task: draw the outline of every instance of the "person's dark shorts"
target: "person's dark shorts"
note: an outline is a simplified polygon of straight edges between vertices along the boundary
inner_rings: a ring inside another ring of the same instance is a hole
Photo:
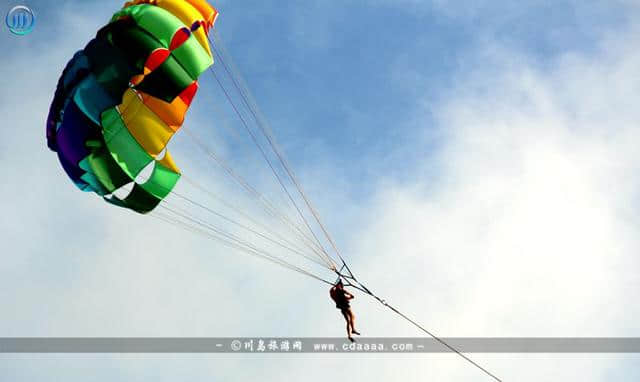
[[[336,308],[341,310],[345,310],[350,308],[350,304],[349,303],[346,303],[342,304],[336,304]]]

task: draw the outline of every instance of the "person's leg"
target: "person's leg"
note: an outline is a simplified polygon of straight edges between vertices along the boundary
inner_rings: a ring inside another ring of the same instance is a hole
[[[352,340],[352,332],[351,334],[352,329],[348,311],[347,309],[342,309],[341,312],[346,322],[347,337],[351,340]]]
[[[351,327],[351,332],[358,335],[360,334],[355,328],[355,316],[352,310],[350,308],[348,311],[349,318],[349,322]]]

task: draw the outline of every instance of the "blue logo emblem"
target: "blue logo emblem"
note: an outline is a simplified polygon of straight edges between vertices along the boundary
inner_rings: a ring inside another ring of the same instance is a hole
[[[35,24],[36,19],[35,15],[32,10],[28,7],[23,5],[19,5],[14,7],[7,13],[5,21],[7,26],[12,33],[18,35],[25,35],[31,32]]]

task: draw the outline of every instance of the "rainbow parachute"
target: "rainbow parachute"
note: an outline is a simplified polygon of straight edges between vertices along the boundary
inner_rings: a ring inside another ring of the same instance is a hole
[[[96,193],[111,203],[143,213],[153,210],[171,191],[180,177],[180,171],[165,148],[172,136],[181,126],[188,108],[198,88],[197,78],[214,63],[207,36],[217,16],[217,11],[203,0],[134,0],[126,3],[83,49],[75,54],[66,67],[58,83],[47,121],[47,140],[49,148],[57,153],[63,168],[74,183],[82,190]],[[127,184],[133,184],[131,192],[124,198],[120,199],[112,193]],[[154,167],[147,179],[140,179],[139,174],[150,165]]]

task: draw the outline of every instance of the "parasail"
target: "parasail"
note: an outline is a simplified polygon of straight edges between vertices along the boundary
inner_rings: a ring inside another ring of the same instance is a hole
[[[198,89],[198,76],[214,63],[207,36],[217,17],[217,11],[203,0],[134,0],[126,3],[82,50],[78,51],[67,65],[58,83],[47,121],[47,140],[49,148],[57,153],[60,163],[71,180],[82,190],[104,196],[106,201],[142,213],[150,212],[170,193],[180,177],[180,171],[169,152],[165,150],[167,143],[182,124],[186,113]],[[114,191],[132,182],[134,187],[123,200],[113,195]],[[136,179],[147,166],[154,166],[150,175],[147,179]]]
[[[186,114],[199,88],[199,77],[213,65],[214,57],[218,58],[242,99],[243,105],[234,102],[218,76],[211,72],[285,191],[291,197],[282,179],[239,110],[244,105],[254,117],[257,126],[267,139],[282,165],[286,166],[246,89],[223,58],[221,42],[213,43],[210,34],[218,15],[217,10],[203,0],[134,0],[126,2],[82,49],[75,53],[62,72],[50,108],[46,126],[47,146],[57,154],[60,164],[71,181],[81,190],[101,196],[106,202],[157,218],[255,256],[261,257],[309,276],[319,278],[316,273],[274,254],[264,244],[275,246],[332,272],[337,266],[319,243],[317,237],[293,199],[305,227],[279,210],[199,139],[194,139],[197,145],[249,194],[259,201],[270,216],[276,216],[288,233],[277,232],[272,222],[259,222],[253,213],[231,206],[234,217],[221,214],[206,202],[193,200],[191,195],[183,195],[174,190],[180,178],[211,195],[209,188],[182,174],[167,147],[174,134],[183,127]],[[243,230],[250,238],[232,232],[196,214],[201,211]],[[177,205],[169,196],[179,198]],[[196,207],[196,212],[184,208]]]

